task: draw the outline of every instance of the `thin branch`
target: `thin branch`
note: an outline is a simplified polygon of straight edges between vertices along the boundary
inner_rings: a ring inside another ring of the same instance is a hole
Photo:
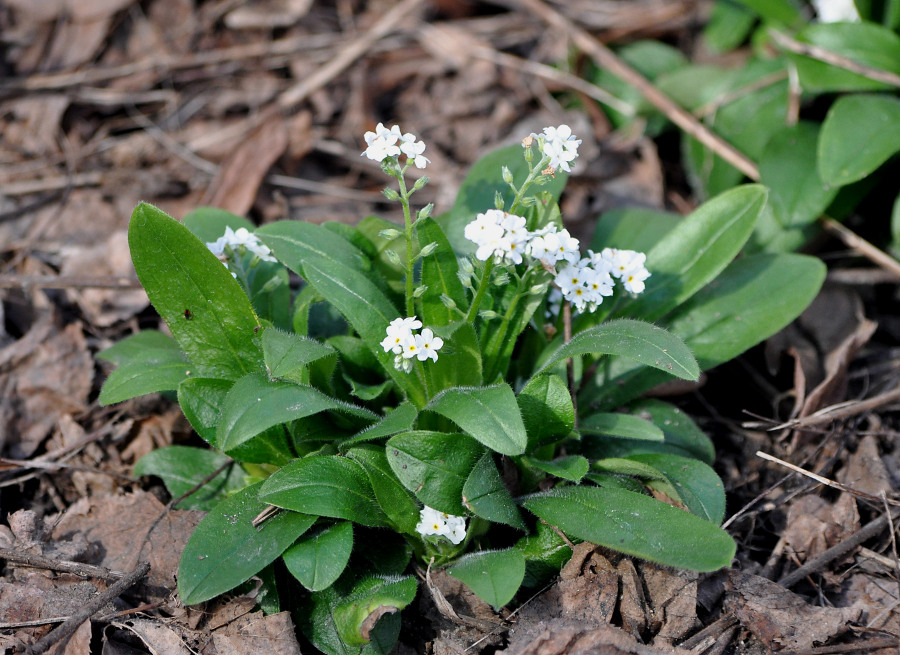
[[[95,577],[110,581],[114,581],[123,577],[124,573],[108,569],[100,566],[65,560],[59,560],[45,556],[18,552],[7,548],[0,548],[0,559],[30,567],[70,573],[83,577]]]

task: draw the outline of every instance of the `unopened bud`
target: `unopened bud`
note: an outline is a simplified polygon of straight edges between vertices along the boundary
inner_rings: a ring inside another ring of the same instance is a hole
[[[487,320],[491,320],[499,318],[499,314],[492,310],[479,310],[479,315],[482,319]]]
[[[282,278],[276,275],[272,277],[264,284],[259,293],[267,293],[273,291],[282,285],[284,282]]]
[[[456,302],[450,297],[446,294],[441,293],[440,298],[441,301],[448,309],[453,310],[457,308]]]
[[[505,286],[509,284],[510,280],[509,274],[505,272],[500,272],[502,273],[497,274],[492,281],[494,285],[499,286]]]
[[[534,141],[534,135],[532,134],[527,136],[522,140],[522,144],[524,148],[529,149],[530,149]]]
[[[384,251],[385,255],[390,263],[396,266],[402,266],[402,262],[399,255],[394,251],[389,249]]]
[[[413,298],[419,298],[424,295],[428,288],[428,285],[422,285],[418,287],[413,291]]]
[[[428,183],[429,179],[426,175],[416,180],[412,190],[419,190],[423,188]]]
[[[438,247],[438,242],[431,242],[421,249],[419,256],[423,258],[429,256],[434,253],[434,252]]]
[[[531,295],[539,295],[544,294],[547,290],[548,286],[545,282],[544,284],[538,284],[534,285],[529,289],[528,293]]]
[[[471,276],[466,274],[461,271],[457,271],[457,277],[459,278],[460,282],[464,287],[468,289],[472,289],[473,287]]]
[[[533,160],[533,152],[531,148],[531,144],[533,141],[533,137],[526,137],[526,140],[523,141],[523,146],[525,146],[525,141],[529,142],[527,146],[525,147],[524,151],[524,155],[525,161],[529,164],[531,164]]]
[[[504,209],[505,202],[502,193],[499,191],[495,191],[494,205],[496,209],[500,210]]]
[[[474,274],[474,266],[469,258],[458,258],[458,267],[459,271],[467,276],[470,276]]]
[[[392,188],[389,187],[384,189],[382,193],[387,199],[392,201],[396,201],[400,199],[398,192]]]
[[[402,234],[399,230],[392,228],[387,228],[379,231],[379,237],[387,241],[392,241],[398,238]]]
[[[513,184],[513,176],[509,168],[504,165],[501,170],[502,176],[503,181],[508,184]]]
[[[418,211],[417,216],[417,220],[422,220],[430,217],[434,208],[434,203],[430,203]]]

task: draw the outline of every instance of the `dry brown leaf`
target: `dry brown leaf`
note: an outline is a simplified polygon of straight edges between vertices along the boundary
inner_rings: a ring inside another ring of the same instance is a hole
[[[239,215],[246,215],[256,199],[260,184],[273,163],[282,155],[288,143],[284,122],[279,114],[271,118],[243,142],[229,159],[224,163],[210,186],[205,204],[225,209]]]
[[[47,651],[51,655],[82,655],[90,652],[92,637],[92,627],[90,621],[84,621],[76,630],[72,635],[64,639],[56,644]]]
[[[785,528],[782,534],[786,547],[795,552],[801,562],[811,560],[849,536],[859,528],[859,516],[856,510],[855,502],[845,494],[833,505],[821,497],[809,494],[795,499],[789,506]]]
[[[688,655],[689,651],[676,648],[659,649],[641,644],[622,630],[609,625],[603,625],[588,629],[569,626],[559,626],[554,622],[549,622],[530,642],[511,647],[496,653],[506,655]]]
[[[172,624],[168,624],[158,620],[137,618],[126,621],[113,623],[113,625],[130,632],[137,636],[147,647],[151,653],[178,655],[191,655],[192,651],[185,643],[182,637]]]
[[[213,643],[218,655],[270,655],[274,653],[281,655],[300,655],[300,648],[295,635],[294,626],[289,612],[282,612],[266,616],[259,611],[242,617],[213,632]]]
[[[746,629],[750,631],[771,650],[791,649],[804,650],[822,644],[846,631],[849,624],[858,621],[862,613],[860,609],[848,608],[819,607],[808,604],[802,597],[767,579],[747,573],[731,570],[726,584],[727,594],[725,604],[726,610],[732,612]]]
[[[650,615],[653,619],[650,629],[657,634],[651,643],[656,646],[672,646],[675,642],[684,638],[697,627],[698,621],[696,610],[697,606],[697,587],[698,573],[685,570],[675,570],[644,562],[639,567],[647,588],[648,598],[651,608]]]
[[[49,156],[57,154],[60,150],[60,124],[62,117],[70,103],[69,97],[59,94],[49,94],[39,97],[25,97],[9,101],[0,105],[0,112],[8,115],[8,120],[4,122],[3,139],[7,146],[20,150],[23,154]]]
[[[845,467],[839,473],[837,477],[840,482],[849,487],[870,495],[877,496],[882,492],[889,494],[893,491],[889,472],[881,458],[877,439],[871,435],[865,435],[859,442],[855,453],[850,455]]]

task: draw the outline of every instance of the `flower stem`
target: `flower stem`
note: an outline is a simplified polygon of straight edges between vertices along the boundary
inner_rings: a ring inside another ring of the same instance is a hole
[[[413,291],[414,293],[414,288],[413,269],[414,265],[413,250],[413,224],[410,209],[409,198],[411,194],[407,189],[404,177],[405,168],[400,170],[398,177],[401,204],[403,209],[406,240],[406,273],[405,296],[406,316],[409,317],[415,315]]]
[[[478,314],[479,308],[485,294],[486,290],[490,283],[490,278],[494,265],[495,256],[490,256],[486,262],[478,288],[466,316],[466,321],[473,324]]]

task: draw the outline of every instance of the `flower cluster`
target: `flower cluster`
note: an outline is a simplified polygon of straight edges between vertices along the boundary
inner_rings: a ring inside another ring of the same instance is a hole
[[[526,228],[526,218],[494,209],[478,214],[475,220],[466,225],[464,232],[465,237],[477,245],[476,258],[482,261],[486,261],[493,256],[515,264],[520,264],[526,251],[528,242],[531,235]]]
[[[244,227],[234,231],[229,227],[225,227],[225,234],[214,242],[207,242],[206,245],[215,256],[227,263],[231,252],[240,252],[241,247],[251,252],[264,261],[276,261],[269,248],[265,245],[253,234]]]
[[[444,513],[426,506],[420,512],[420,520],[416,527],[416,531],[424,536],[437,535],[445,537],[455,545],[461,543],[465,537],[466,533],[465,518]]]
[[[423,323],[414,316],[410,318],[398,318],[392,321],[386,329],[386,336],[380,344],[386,352],[393,352],[395,356],[394,364],[396,369],[408,372],[412,370],[413,362],[411,358],[415,357],[420,361],[424,361],[429,358],[436,362],[438,358],[438,351],[443,345],[443,340],[435,335],[431,329],[425,328],[418,335],[413,331],[422,327]]]
[[[576,139],[568,125],[563,124],[557,127],[543,127],[543,135],[532,134],[530,139],[538,139],[543,157],[550,157],[549,168],[555,170],[560,168],[564,171],[570,172],[570,163],[578,157],[577,149],[583,140]]]
[[[604,298],[613,294],[614,286],[614,279],[619,279],[628,293],[641,293],[645,287],[644,281],[651,275],[644,265],[646,258],[645,254],[630,250],[606,248],[599,253],[588,252],[589,256],[573,262],[569,261],[557,271],[554,282],[560,289],[564,298],[571,303],[579,311],[594,311]]]
[[[430,160],[423,155],[426,145],[410,133],[401,133],[399,126],[394,124],[389,130],[380,122],[376,127],[375,132],[366,132],[364,136],[367,147],[361,156],[365,156],[372,160],[381,162],[388,157],[399,157],[401,153],[407,157],[407,163],[414,163],[417,168],[424,169]]]

